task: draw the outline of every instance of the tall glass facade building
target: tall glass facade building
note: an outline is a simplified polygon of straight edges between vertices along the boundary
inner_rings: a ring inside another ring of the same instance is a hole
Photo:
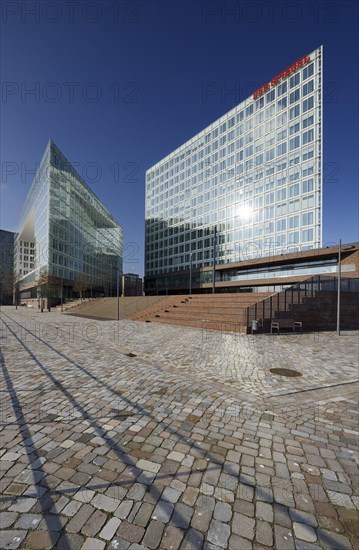
[[[164,274],[194,268],[210,266],[213,261],[213,236],[216,228],[217,236],[216,262],[221,264],[301,251],[321,247],[322,240],[322,46],[291,65],[257,90],[248,98],[152,167],[146,173],[145,275],[152,288],[155,279]]]
[[[117,270],[122,274],[123,231],[120,225],[98,199],[54,143],[50,139],[31,187],[18,222],[15,244],[15,272],[19,280],[22,298],[37,298],[37,284],[42,274],[61,280],[66,296],[72,296],[72,289],[77,281],[92,289],[94,295],[114,294],[116,290]]]

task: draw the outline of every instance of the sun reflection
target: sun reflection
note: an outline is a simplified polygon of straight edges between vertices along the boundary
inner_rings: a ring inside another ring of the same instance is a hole
[[[251,217],[253,212],[252,208],[248,205],[244,204],[240,205],[239,204],[236,208],[236,216],[243,220],[249,220]]]

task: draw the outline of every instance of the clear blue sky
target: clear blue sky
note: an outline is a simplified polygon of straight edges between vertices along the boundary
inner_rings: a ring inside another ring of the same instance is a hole
[[[144,171],[249,95],[252,91],[302,56],[323,44],[324,48],[324,188],[323,243],[358,241],[358,3],[354,1],[244,2],[240,1],[154,1],[150,0],[86,2],[70,2],[2,2],[1,75],[3,84],[1,103],[1,229],[13,230],[33,177],[31,171],[39,161],[50,136],[83,176],[85,180],[123,226],[125,234],[124,270],[143,273],[144,223]]]

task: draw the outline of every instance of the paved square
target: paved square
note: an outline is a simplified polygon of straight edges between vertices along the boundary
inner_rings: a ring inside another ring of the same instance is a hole
[[[239,550],[268,548],[308,550],[321,548],[358,549],[358,511],[359,507],[358,472],[358,334],[346,332],[339,338],[331,333],[249,336],[146,323],[105,321],[101,322],[23,308],[3,307],[0,315],[1,377],[0,457],[1,467],[0,548],[67,549],[228,549]],[[293,378],[273,375],[272,367],[297,370],[302,376]]]

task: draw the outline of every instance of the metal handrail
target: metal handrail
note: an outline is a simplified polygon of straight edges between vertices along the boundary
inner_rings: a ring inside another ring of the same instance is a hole
[[[253,320],[260,320],[263,325],[265,320],[272,322],[273,314],[282,311],[289,311],[291,305],[295,303],[299,304],[307,296],[313,297],[317,291],[323,290],[328,291],[337,292],[338,283],[336,277],[332,277],[325,275],[316,275],[302,281],[294,284],[278,293],[266,298],[247,307],[243,316],[243,320],[248,327]],[[341,278],[341,292],[359,292],[359,279],[355,278]],[[273,309],[273,297],[277,303]],[[261,312],[261,318],[258,317]]]

